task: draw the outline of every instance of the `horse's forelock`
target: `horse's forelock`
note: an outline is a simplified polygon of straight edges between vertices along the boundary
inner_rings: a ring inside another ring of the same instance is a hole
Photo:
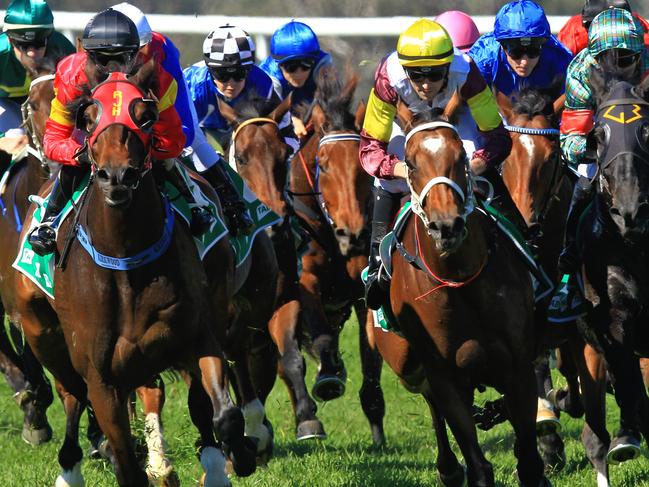
[[[317,86],[314,103],[320,105],[327,118],[328,130],[352,130],[355,126],[355,119],[351,109],[353,95],[359,79],[358,74],[350,71],[345,82],[339,77],[334,68],[321,70],[317,80]]]
[[[515,114],[524,115],[528,116],[531,119],[537,115],[548,116],[553,115],[553,101],[551,97],[538,90],[530,88],[527,88],[520,91],[515,97],[512,109]]]

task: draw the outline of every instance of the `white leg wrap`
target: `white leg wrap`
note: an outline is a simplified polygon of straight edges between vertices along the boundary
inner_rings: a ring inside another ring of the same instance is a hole
[[[79,462],[70,470],[63,470],[57,478],[55,483],[55,487],[85,487],[85,483],[81,471],[81,462]]]
[[[166,456],[166,444],[163,436],[163,432],[160,420],[159,415],[155,413],[148,413],[145,419],[145,434],[148,452],[148,461],[146,471],[149,478],[158,479],[165,478],[170,474],[173,469],[169,460]]]
[[[213,447],[205,447],[201,454],[201,464],[205,473],[203,483],[203,487],[230,487],[232,485],[225,472],[225,457],[221,451]]]
[[[265,410],[263,405],[259,399],[255,399],[242,407],[242,411],[245,421],[245,436],[254,437],[259,439],[257,447],[257,452],[265,451],[270,440],[270,434],[268,428],[262,423],[265,416]]]

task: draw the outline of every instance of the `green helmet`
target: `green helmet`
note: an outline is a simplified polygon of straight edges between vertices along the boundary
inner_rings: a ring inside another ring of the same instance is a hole
[[[25,42],[43,39],[49,36],[53,30],[53,15],[51,9],[45,1],[41,0],[13,0],[6,11],[3,30],[11,38],[20,42]]]

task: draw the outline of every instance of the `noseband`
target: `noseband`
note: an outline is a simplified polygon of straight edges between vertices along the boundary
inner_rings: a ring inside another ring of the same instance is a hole
[[[433,187],[441,184],[449,186],[460,198],[464,206],[464,211],[459,216],[465,223],[468,215],[472,213],[475,208],[475,198],[473,190],[473,178],[471,174],[467,158],[465,161],[467,184],[467,190],[466,194],[456,182],[449,178],[442,176],[435,177],[428,181],[420,193],[416,192],[410,179],[409,172],[406,180],[411,193],[411,207],[413,211],[422,221],[430,234],[431,223],[428,218],[423,209],[424,199]],[[449,123],[440,121],[436,121],[423,124],[414,128],[406,134],[405,141],[405,148],[413,135],[420,132],[430,130],[435,130],[441,128],[448,128],[458,133],[456,127]]]

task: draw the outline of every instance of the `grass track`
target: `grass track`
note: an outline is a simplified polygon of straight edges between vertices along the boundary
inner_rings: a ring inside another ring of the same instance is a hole
[[[437,485],[434,463],[435,447],[429,413],[423,399],[407,392],[388,368],[384,368],[382,382],[386,399],[387,411],[385,422],[388,446],[380,451],[373,450],[368,426],[361,410],[357,393],[361,383],[357,349],[357,322],[352,318],[344,330],[341,345],[349,375],[346,395],[342,398],[319,406],[319,415],[329,436],[327,440],[320,442],[297,442],[294,437],[294,424],[289,400],[283,384],[278,381],[267,403],[268,414],[275,427],[275,457],[268,466],[247,479],[233,479],[234,486],[259,487],[366,487],[373,486],[408,487]],[[64,415],[58,399],[48,412],[54,430],[54,441],[35,448],[24,443],[20,437],[22,414],[11,398],[10,390],[5,381],[0,378],[0,487],[31,487],[52,486],[59,470],[56,458],[64,431]],[[180,383],[167,386],[167,403],[164,410],[165,432],[173,461],[183,486],[196,486],[201,472],[193,447],[197,434],[187,415],[185,385]],[[554,486],[573,487],[596,486],[595,474],[586,458],[579,438],[583,421],[570,419],[565,414],[562,418],[568,463],[563,471],[550,477]],[[513,438],[509,424],[497,426],[490,433],[480,433],[480,440],[487,457],[493,464],[498,486],[516,486]],[[643,458],[611,469],[611,484],[616,487],[649,486],[649,460]],[[103,462],[85,460],[82,467],[87,487],[115,486],[111,467]],[[608,430],[613,432],[619,415],[612,397],[608,398]],[[308,362],[307,378],[311,386],[315,367],[313,362]],[[83,437],[82,448],[86,451],[89,445]],[[81,427],[84,435],[86,422],[84,416]],[[135,429],[142,431],[142,423],[136,423]]]

